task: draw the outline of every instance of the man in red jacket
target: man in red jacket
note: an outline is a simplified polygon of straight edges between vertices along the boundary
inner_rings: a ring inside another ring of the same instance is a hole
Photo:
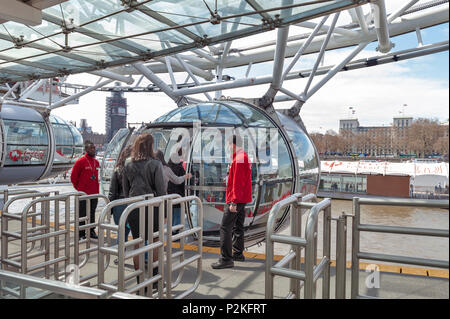
[[[221,225],[220,232],[221,257],[218,262],[212,264],[212,268],[217,269],[230,268],[234,267],[234,261],[245,261],[243,253],[244,249],[244,233],[245,207],[246,203],[252,202],[251,163],[247,154],[242,148],[242,138],[238,135],[234,135],[227,141],[227,147],[231,150],[232,158],[232,162],[229,169],[226,191],[226,206]]]
[[[85,155],[79,158],[75,163],[72,169],[71,176],[71,181],[75,189],[85,193],[88,195],[99,193],[99,187],[98,176],[99,162],[95,159],[96,153],[95,145],[90,141],[86,140],[85,143]],[[95,223],[95,212],[98,201],[97,199],[90,199],[90,223]],[[79,214],[80,218],[86,216],[86,201],[80,201]],[[96,239],[97,236],[93,228],[91,228],[90,237]],[[85,231],[83,230],[79,232],[80,238],[85,238]],[[80,222],[80,225],[84,225],[84,222]]]

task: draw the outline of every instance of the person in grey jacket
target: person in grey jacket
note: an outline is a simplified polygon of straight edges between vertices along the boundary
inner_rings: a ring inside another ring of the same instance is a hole
[[[153,150],[153,146],[154,142],[153,138],[150,134],[146,133],[137,137],[132,147],[131,158],[126,161],[123,171],[123,189],[125,197],[132,197],[142,195],[152,194],[156,197],[161,196],[166,194],[166,186],[164,180],[162,163],[156,159]],[[131,229],[133,239],[139,238],[139,208],[131,212],[127,220]],[[159,231],[159,213],[157,208],[155,208],[153,218],[153,232]],[[147,237],[148,231],[148,214],[146,208],[145,217],[145,237]],[[135,269],[139,269],[139,255],[133,258]],[[154,261],[158,261],[158,254],[154,251]],[[155,267],[154,274],[157,270]]]
[[[184,184],[184,183],[193,176],[189,173],[179,176],[175,174],[171,167],[168,166],[165,160],[163,152],[159,149],[156,153],[156,158],[163,164],[164,180],[167,191],[169,182],[170,182],[176,185]],[[180,224],[181,220],[181,209],[179,205],[175,205],[173,208],[172,215],[173,216],[172,221],[172,226]],[[174,231],[174,234],[178,232],[179,231]]]
[[[155,156],[156,154],[156,159],[158,159],[163,165],[163,170],[164,180],[166,188],[166,192],[167,190],[167,186],[169,182],[169,181],[173,183],[178,185],[183,183],[188,179],[192,177],[192,174],[189,173],[181,176],[177,176],[173,171],[167,164],[164,158],[164,154],[161,150],[157,150]]]

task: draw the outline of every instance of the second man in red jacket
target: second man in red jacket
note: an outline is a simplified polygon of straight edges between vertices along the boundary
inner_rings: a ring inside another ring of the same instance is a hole
[[[95,145],[90,141],[85,141],[85,155],[79,158],[75,163],[72,169],[71,176],[71,181],[75,189],[85,193],[88,195],[99,193],[99,186],[98,175],[99,163],[97,159],[95,159],[96,153]],[[90,199],[90,223],[95,223],[95,213],[98,201],[98,199]],[[86,200],[80,201],[79,214],[80,218],[86,216]],[[97,235],[92,227],[90,233],[90,238],[96,239]],[[78,233],[81,239],[86,237],[84,229]],[[84,222],[80,222],[80,225],[84,225]]]

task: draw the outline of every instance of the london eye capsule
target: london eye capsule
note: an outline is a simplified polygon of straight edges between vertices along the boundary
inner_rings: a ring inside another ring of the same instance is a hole
[[[155,147],[164,153],[166,162],[183,162],[186,172],[191,173],[193,177],[185,183],[185,195],[196,195],[202,200],[204,212],[203,225],[204,229],[203,234],[205,242],[210,245],[216,245],[220,242],[219,231],[225,204],[227,169],[232,158],[225,146],[229,135],[240,134],[244,143],[244,148],[252,162],[252,202],[246,205],[245,232],[245,246],[250,246],[264,240],[267,220],[271,209],[277,202],[294,193],[317,193],[320,171],[318,154],[310,138],[294,120],[278,111],[275,119],[262,109],[240,101],[228,100],[193,104],[176,109],[137,129],[122,129],[116,134],[106,150],[101,169],[102,186],[105,192],[116,160],[121,151],[126,145],[130,145],[139,134],[150,133],[154,137]],[[281,229],[288,219],[288,208],[277,216],[276,231]],[[196,208],[194,203],[188,207],[187,216],[188,226],[193,227]]]
[[[6,104],[1,104],[0,115],[0,185],[4,185],[30,181],[35,181],[59,174],[70,169],[78,157],[82,155],[84,151],[82,137],[78,130],[71,124],[57,117],[27,106]]]

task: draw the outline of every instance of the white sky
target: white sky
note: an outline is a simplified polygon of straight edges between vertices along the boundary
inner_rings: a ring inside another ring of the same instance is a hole
[[[329,129],[338,130],[338,120],[349,116],[349,106],[354,108],[361,125],[366,126],[391,124],[393,116],[398,116],[404,105],[405,115],[438,119],[440,121],[447,121],[449,117],[449,101],[448,66],[437,75],[433,75],[434,70],[438,69],[443,60],[449,57],[447,52],[406,61],[346,72],[339,73],[306,102],[302,110],[301,115],[307,128],[311,132],[317,131],[324,132]],[[67,120],[76,121],[78,126],[81,118],[86,118],[95,132],[105,133],[105,102],[110,93],[93,92],[81,98],[79,105],[69,105],[52,111],[57,115]],[[162,93],[125,93],[128,104],[128,122],[149,122],[176,107],[173,101]],[[268,85],[223,91],[223,95],[234,97],[260,97],[266,92]],[[331,65],[338,62],[350,52],[352,48],[326,52],[324,65]],[[95,84],[97,77],[83,74],[69,77],[69,83]],[[285,82],[284,87],[296,93],[301,93],[307,80],[299,79]],[[315,59],[313,55],[303,57],[293,70],[310,68]],[[379,54],[371,48],[360,53],[355,59],[373,56]],[[264,70],[271,75],[272,65],[254,67],[254,72]],[[401,1],[387,1],[388,12],[397,7]],[[294,101],[276,104],[275,108],[288,108],[293,105]],[[271,32],[258,36],[266,41],[270,37],[275,38],[275,33]],[[448,39],[448,25],[438,32],[445,32],[439,37]],[[432,36],[425,30],[423,34],[425,42]],[[234,70],[226,70],[223,74],[231,74]],[[185,78],[184,74],[178,78],[182,83]],[[150,81],[144,80],[141,85],[148,85]],[[323,77],[317,76],[312,85]],[[192,96],[204,100],[203,95]],[[260,75],[250,72],[250,77]],[[160,76],[169,83],[168,77]],[[342,19],[346,19],[346,14],[342,14]],[[239,46],[238,40],[232,44]],[[242,40],[248,44],[249,39]]]

